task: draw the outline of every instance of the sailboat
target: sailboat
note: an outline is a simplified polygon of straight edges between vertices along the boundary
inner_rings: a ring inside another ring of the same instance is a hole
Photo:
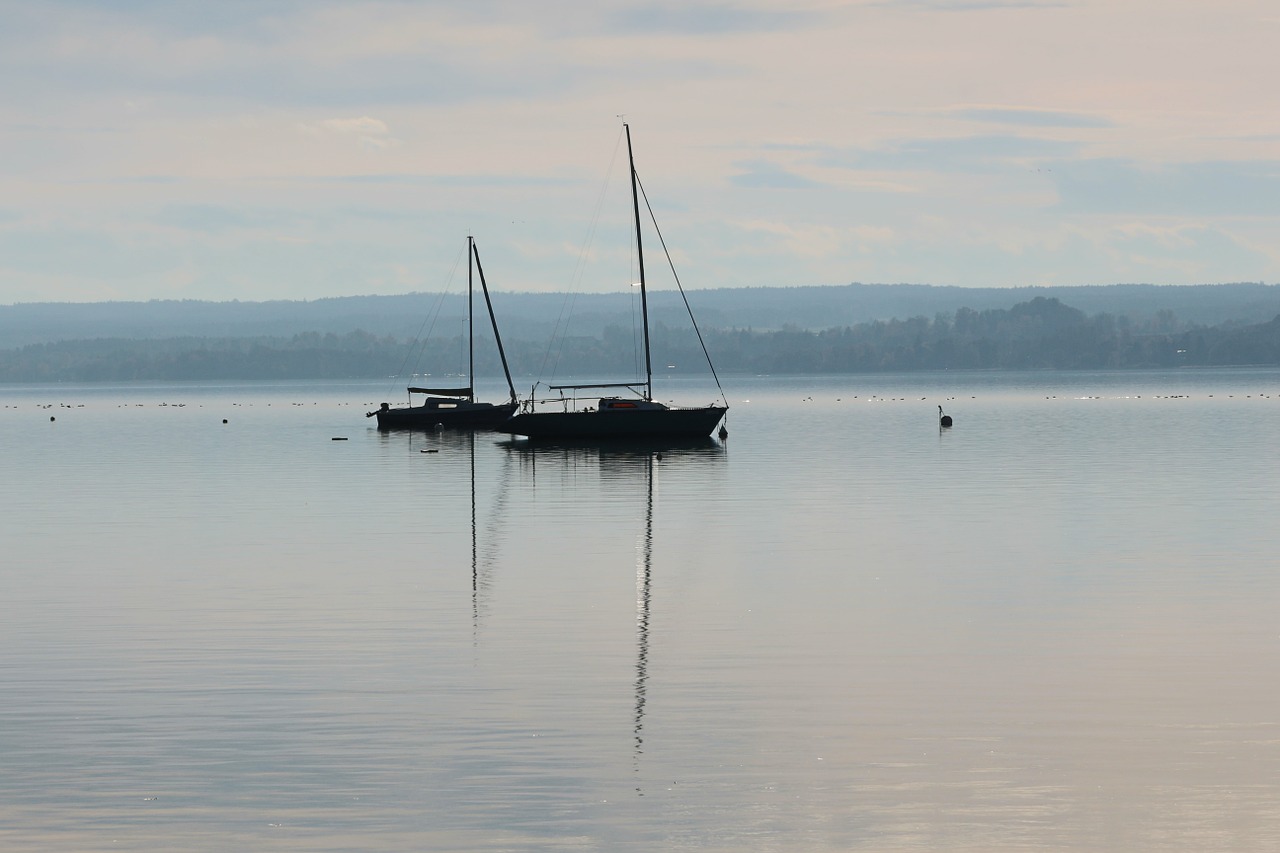
[[[697,407],[673,407],[653,399],[652,369],[638,179],[633,155],[629,125],[624,123],[629,161],[641,303],[645,373],[645,381],[547,386],[560,395],[549,400],[538,400],[531,396],[521,407],[521,412],[500,426],[501,431],[536,439],[562,440],[567,439],[614,440],[707,438],[727,412],[728,404]],[[581,390],[596,392],[601,389],[627,389],[633,396],[602,396],[594,407],[572,408]],[[561,411],[537,411],[537,405],[560,404]]]
[[[517,408],[517,398],[502,343],[474,237],[468,236],[468,385],[464,387],[408,387],[410,405],[395,408],[384,402],[378,410],[366,413],[366,417],[376,417],[378,429],[495,429],[508,420]],[[478,273],[493,332],[510,393],[510,402],[496,404],[476,400],[474,388],[474,322],[473,273]],[[413,394],[427,395],[422,405],[412,405]]]

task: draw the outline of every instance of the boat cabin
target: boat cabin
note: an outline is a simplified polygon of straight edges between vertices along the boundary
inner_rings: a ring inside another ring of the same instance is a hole
[[[666,410],[666,406],[659,402],[641,399],[626,399],[613,397],[599,399],[599,411],[614,411],[645,410],[649,411]]]

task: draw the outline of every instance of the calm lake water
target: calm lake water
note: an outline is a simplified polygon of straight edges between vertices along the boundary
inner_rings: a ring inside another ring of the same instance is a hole
[[[0,848],[7,850],[176,850],[1227,851],[1280,849],[1280,497],[1280,370],[1117,373],[990,373],[800,378],[724,377],[730,404],[728,441],[658,452],[530,447],[492,434],[379,433],[363,412],[402,395],[383,383],[0,387],[0,509],[5,536],[0,595]],[[661,384],[681,403],[711,403],[715,391],[692,381]],[[953,429],[938,429],[937,405],[956,417]]]

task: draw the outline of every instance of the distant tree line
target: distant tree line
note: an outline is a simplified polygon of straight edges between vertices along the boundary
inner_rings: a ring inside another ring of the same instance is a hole
[[[706,328],[778,331],[788,326],[808,330],[860,325],[880,319],[924,317],[1003,308],[1039,297],[1056,298],[1091,315],[1103,313],[1145,321],[1161,310],[1173,311],[1183,324],[1215,325],[1231,321],[1260,324],[1280,313],[1280,284],[1246,283],[1191,285],[1129,284],[1000,288],[940,286],[900,283],[706,289],[688,293],[699,322]],[[87,338],[241,338],[286,339],[305,332],[345,334],[359,329],[380,337],[415,338],[423,328],[459,330],[467,322],[465,294],[448,292],[260,302],[177,300],[153,300],[145,302],[39,303],[0,305],[0,349]],[[576,333],[600,336],[608,324],[629,326],[638,306],[638,294],[628,287],[624,293],[494,293],[494,305],[504,335],[516,340],[545,341],[563,327],[566,303],[573,303],[571,323]],[[689,327],[685,303],[678,292],[659,288],[648,293],[650,321],[678,328]]]
[[[1139,322],[1103,313],[1091,317],[1054,299],[1039,297],[1006,309],[975,310],[961,309],[952,314],[872,322],[815,332],[792,329],[759,334],[746,330],[718,331],[711,336],[716,360],[739,370],[800,373],[877,372],[946,369],[1124,369],[1196,366],[1280,364],[1280,316],[1262,325],[1228,323],[1212,327],[1182,327],[1170,311],[1159,311],[1151,321]]]
[[[1144,321],[1102,313],[1089,316],[1055,298],[1038,297],[1006,309],[962,309],[929,317],[873,321],[818,331],[790,328],[757,331],[749,328],[704,329],[705,344],[721,372],[784,373],[836,373],[958,369],[1125,369],[1188,366],[1280,365],[1280,317],[1258,324],[1227,323],[1201,327],[1184,325],[1167,309]],[[285,337],[172,338],[156,340],[111,338],[43,343],[0,351],[0,382],[256,379],[361,379],[432,371],[436,376],[466,372],[465,341],[458,336],[424,344],[359,331],[342,334],[311,332]],[[636,331],[615,325],[606,327],[601,335],[567,338],[554,344],[524,340],[504,341],[513,372],[522,377],[546,375],[551,368],[557,376],[636,375],[643,369]],[[652,331],[655,370],[697,371],[704,362],[700,345],[690,329],[656,324]],[[476,340],[477,371],[487,376],[501,375],[498,355],[491,339]]]
[[[105,338],[32,345],[0,352],[0,381],[21,382],[248,379],[362,378],[384,374],[391,350],[404,350],[404,343],[388,338],[377,338],[361,331],[344,335],[308,333],[285,338],[201,338],[135,339]]]

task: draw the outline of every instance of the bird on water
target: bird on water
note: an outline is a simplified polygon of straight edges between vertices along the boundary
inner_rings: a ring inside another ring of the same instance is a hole
[[[942,408],[939,404],[938,408],[939,412],[939,422],[941,427],[951,427],[953,423],[952,417],[944,413]]]

